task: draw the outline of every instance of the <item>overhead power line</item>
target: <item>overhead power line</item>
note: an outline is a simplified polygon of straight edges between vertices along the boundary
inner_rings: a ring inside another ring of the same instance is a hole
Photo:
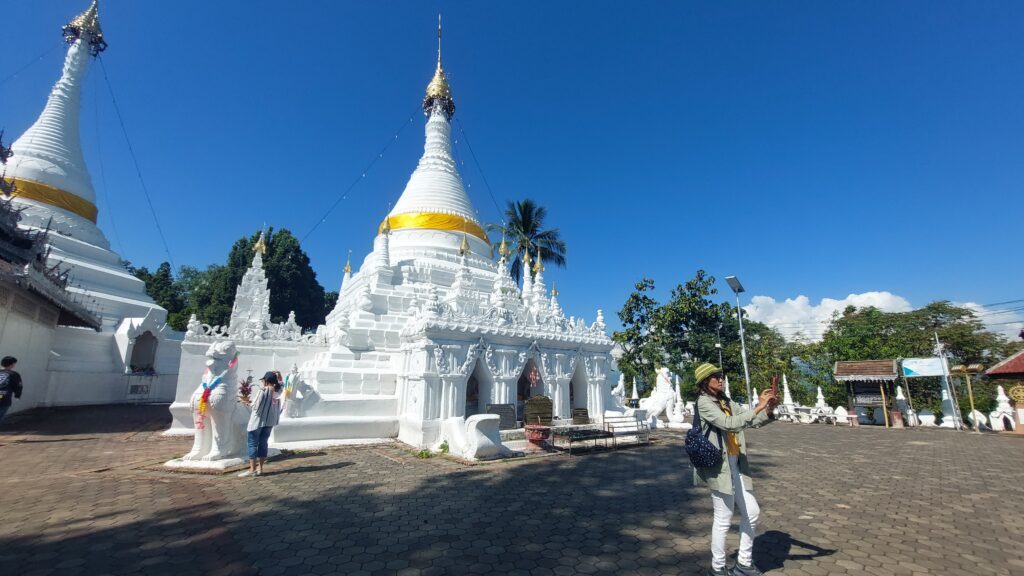
[[[407,120],[395,132],[393,136],[373,158],[366,166],[363,170],[344,191],[328,208],[308,232],[301,238],[300,243],[305,241],[320,225],[324,223],[333,210],[344,200],[345,200],[356,186],[365,179],[366,176],[384,154],[399,137],[406,127],[411,124],[421,107],[417,106]]]
[[[120,127],[126,141],[127,147],[132,160],[146,200],[152,214],[157,231],[162,243],[172,269],[176,271],[176,267],[154,206],[148,188],[142,175],[139,163],[130,139],[111,84],[102,57],[98,55],[97,57],[119,122]]]

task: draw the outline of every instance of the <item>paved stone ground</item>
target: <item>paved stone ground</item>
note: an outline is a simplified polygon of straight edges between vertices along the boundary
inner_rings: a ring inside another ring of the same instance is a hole
[[[0,574],[481,574],[561,575],[580,574],[700,574],[707,568],[711,506],[707,490],[691,486],[691,474],[677,434],[661,433],[652,446],[470,466],[441,458],[417,459],[401,444],[355,447],[301,454],[268,466],[268,475],[259,479],[167,473],[152,466],[186,451],[190,441],[158,436],[169,423],[165,405],[51,410],[11,418],[0,429]],[[747,434],[763,514],[754,557],[763,570],[792,575],[859,574],[1024,574],[1024,438],[933,430],[888,430],[776,424]]]

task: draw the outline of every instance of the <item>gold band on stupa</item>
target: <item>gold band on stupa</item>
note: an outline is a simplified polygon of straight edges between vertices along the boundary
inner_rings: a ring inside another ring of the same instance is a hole
[[[462,232],[478,237],[489,245],[489,240],[483,229],[476,223],[458,215],[435,213],[407,213],[389,216],[378,228],[378,234],[384,232],[385,224],[389,224],[391,231],[403,229],[426,229]]]
[[[98,208],[92,203],[66,191],[41,183],[30,180],[15,178],[14,181],[16,188],[11,197],[35,201],[59,208],[76,214],[94,223],[97,221]]]

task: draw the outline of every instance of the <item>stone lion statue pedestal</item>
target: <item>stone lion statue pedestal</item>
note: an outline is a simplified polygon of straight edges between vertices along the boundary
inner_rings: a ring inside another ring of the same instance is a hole
[[[237,351],[234,341],[227,340],[212,343],[206,353],[207,361],[200,382],[192,396],[189,404],[196,427],[192,451],[180,458],[170,460],[163,465],[169,468],[203,471],[223,471],[246,463],[246,429],[250,412],[238,399]],[[270,449],[268,457],[280,454],[280,450]]]

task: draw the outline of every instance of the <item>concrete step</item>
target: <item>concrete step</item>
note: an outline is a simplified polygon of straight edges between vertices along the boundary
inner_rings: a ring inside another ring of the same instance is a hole
[[[399,428],[398,418],[394,416],[307,416],[302,418],[292,419],[284,418],[274,427],[271,439],[271,444],[299,442],[316,442],[322,444],[326,442],[364,439],[368,440],[397,437]]]

